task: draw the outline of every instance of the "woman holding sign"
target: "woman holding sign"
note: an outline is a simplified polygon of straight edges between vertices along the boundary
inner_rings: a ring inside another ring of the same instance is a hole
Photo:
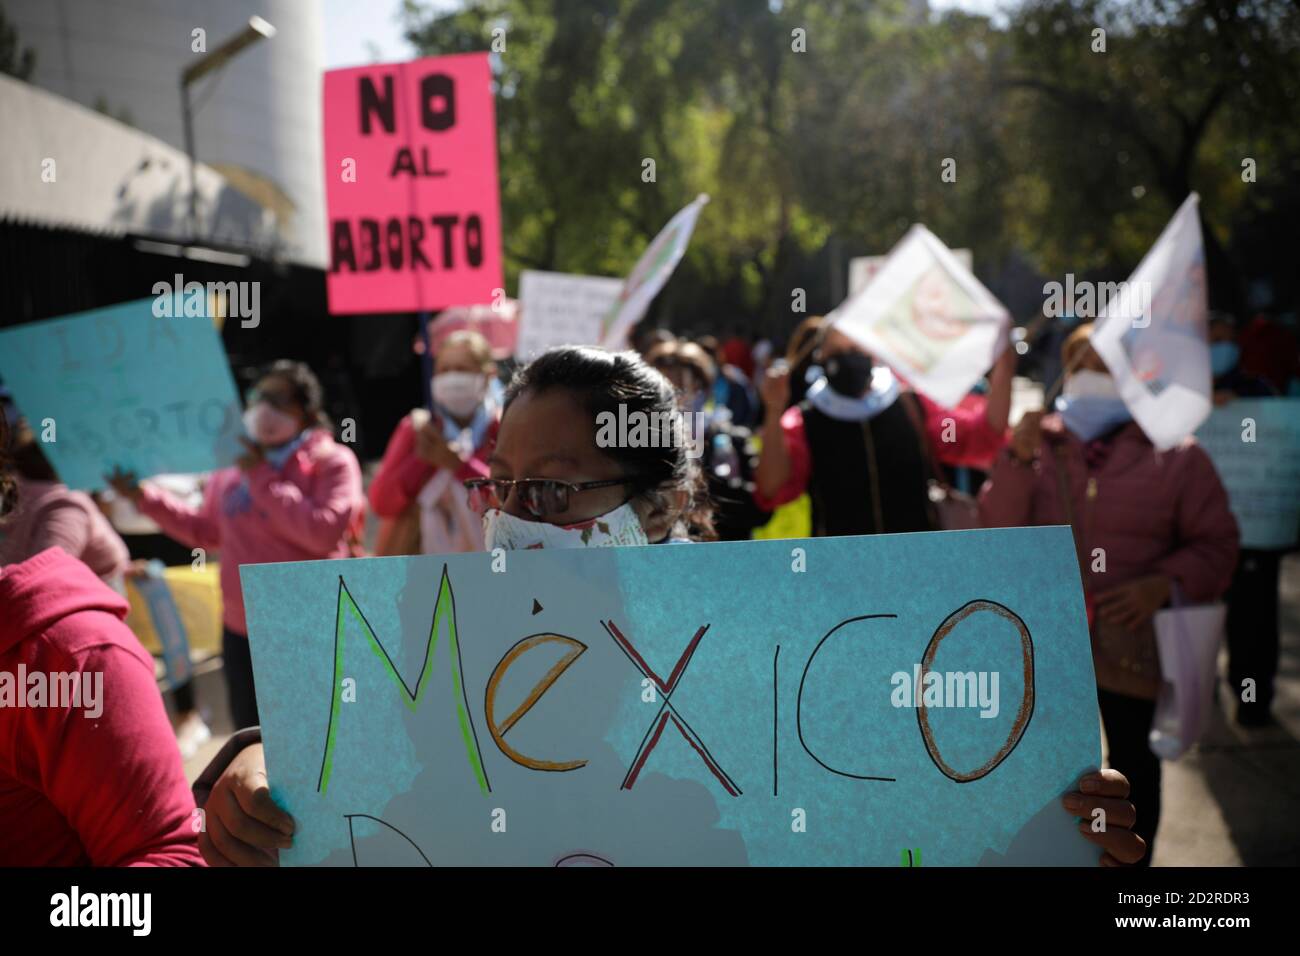
[[[518,373],[507,392],[497,443],[489,459],[490,477],[467,481],[483,511],[486,545],[508,549],[563,548],[680,543],[711,536],[712,512],[699,468],[685,441],[601,444],[599,437],[599,417],[620,407],[653,423],[670,423],[676,414],[676,394],[671,382],[630,352],[612,353],[597,348],[567,347],[550,350]],[[277,865],[278,850],[291,847],[295,821],[271,799],[259,730],[250,727],[233,737],[194,784],[196,796],[207,812],[207,830],[198,837],[205,859],[212,865]],[[1125,778],[1114,770],[1085,775],[1078,791],[1064,796],[1063,812],[1090,820],[1095,809],[1105,810],[1107,829],[1096,833],[1085,823],[1079,831],[1104,850],[1102,865],[1132,864],[1143,856],[1143,842],[1129,830],[1135,816]]]
[[[376,555],[482,551],[483,541],[480,517],[470,507],[462,481],[488,474],[485,462],[496,437],[500,413],[496,369],[488,341],[478,332],[463,329],[450,333],[437,349],[431,388],[434,410],[416,409],[403,419],[391,437],[379,469],[369,491],[370,505],[383,521],[376,544]]]
[[[1128,412],[1103,361],[1089,343],[1092,326],[1085,323],[1068,336],[1061,354],[1068,373],[1056,415],[1030,412],[1017,424],[1010,446],[999,456],[979,496],[982,527],[1071,524],[1079,551],[1109,763],[1132,780],[1134,801],[1142,813],[1135,829],[1151,847],[1160,814],[1160,762],[1147,745],[1161,679],[1153,623],[1155,613],[1174,599],[1189,604],[1213,601],[1228,587],[1237,555],[1238,529],[1214,465],[1194,440],[1159,453]]]
[[[200,507],[189,507],[155,484],[137,482],[134,475],[115,471],[108,481],[171,536],[189,547],[221,551],[220,577],[223,601],[223,664],[234,726],[245,727],[259,722],[239,572],[241,564],[347,557],[358,553],[359,525],[364,509],[360,468],[354,452],[334,440],[330,422],[323,409],[323,391],[315,375],[302,362],[277,361],[249,394],[244,419],[247,450],[235,466],[211,474]]]

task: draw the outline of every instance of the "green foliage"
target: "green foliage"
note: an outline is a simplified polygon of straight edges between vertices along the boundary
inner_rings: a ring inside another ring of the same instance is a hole
[[[659,317],[677,326],[783,334],[802,316],[790,314],[790,289],[806,287],[812,312],[833,307],[831,270],[852,255],[886,253],[912,222],[923,221],[952,247],[969,246],[986,280],[1014,253],[1048,274],[1130,271],[1189,189],[1199,190],[1212,246],[1229,245],[1240,224],[1296,207],[1300,152],[1295,109],[1300,93],[1300,15],[1288,0],[1026,0],[998,22],[958,12],[919,17],[905,0],[467,0],[451,13],[407,0],[409,38],[425,55],[490,49],[497,28],[507,47],[494,55],[508,286],[524,267],[622,276],[667,218],[701,191],[712,195],[686,260],[658,302]],[[1242,183],[1242,158],[1257,160],[1259,183]],[[955,182],[940,178],[947,158],[957,161]],[[654,159],[655,182],[642,182],[644,160]],[[1097,28],[1105,29],[1106,52],[1093,51]]]

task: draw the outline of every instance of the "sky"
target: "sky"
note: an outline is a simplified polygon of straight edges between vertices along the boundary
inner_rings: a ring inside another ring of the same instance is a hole
[[[403,0],[321,0],[325,45],[325,68],[330,69],[371,63],[407,60],[414,57],[414,49],[403,38],[398,18]]]
[[[325,69],[331,69],[377,62],[394,62],[414,58],[415,52],[403,37],[399,21],[402,0],[321,0],[325,38]],[[1003,0],[930,0],[931,10],[944,10],[954,8],[987,15],[994,13]],[[433,7],[454,7],[457,0],[432,0]]]

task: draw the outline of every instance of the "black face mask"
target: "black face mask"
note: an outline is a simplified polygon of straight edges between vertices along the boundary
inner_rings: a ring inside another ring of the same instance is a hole
[[[856,349],[833,354],[824,361],[824,368],[829,386],[838,394],[851,398],[858,398],[865,394],[870,384],[873,363],[872,358]]]

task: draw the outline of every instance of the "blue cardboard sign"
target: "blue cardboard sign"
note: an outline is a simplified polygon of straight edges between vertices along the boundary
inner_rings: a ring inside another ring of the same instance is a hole
[[[1229,496],[1229,503],[1240,528],[1242,548],[1285,549],[1295,545],[1300,527],[1300,399],[1288,398],[1238,399],[1215,409],[1197,431],[1197,438],[1213,461]]]
[[[166,472],[205,472],[232,463],[240,452],[241,406],[219,336],[208,316],[155,317],[152,298],[0,330],[0,374],[62,481],[72,488],[90,490],[105,486],[103,475],[117,466],[143,477]]]
[[[631,865],[910,865],[1091,864],[1100,856],[1059,803],[1081,774],[1100,765],[1097,701],[1078,567],[1068,528],[1050,527],[900,535],[406,557],[251,565],[241,570],[272,793],[298,821],[294,849],[280,854],[285,865],[447,864]]]

